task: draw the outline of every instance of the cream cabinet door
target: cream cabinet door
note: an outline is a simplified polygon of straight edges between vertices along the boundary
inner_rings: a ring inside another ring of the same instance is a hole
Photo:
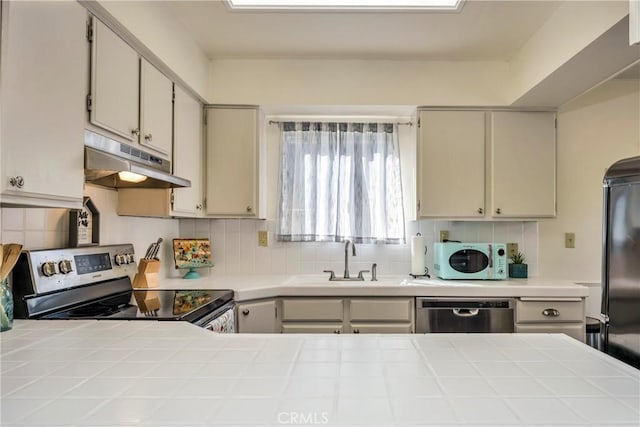
[[[552,217],[556,215],[556,115],[552,112],[491,112],[491,213],[494,218],[509,217]]]
[[[2,1],[1,85],[1,133],[2,167],[1,202],[32,206],[78,208],[82,205],[84,177],[84,136],[88,57],[86,36],[87,10],[76,2],[40,2]]]
[[[206,112],[206,214],[224,217],[256,217],[258,209],[258,134],[257,130],[258,110],[254,107],[215,107],[208,106]]]
[[[101,22],[94,18],[93,25],[91,88],[92,103],[90,113],[90,119],[91,123],[116,134],[126,139],[137,143],[140,130],[139,125],[139,58],[134,49]]]
[[[421,111],[418,150],[418,181],[419,201],[418,212],[420,217],[483,217],[485,208],[485,112],[479,111]]]
[[[549,323],[547,324],[517,324],[515,330],[518,333],[562,333],[574,338],[582,342],[585,342],[586,336],[586,332],[584,323]]]
[[[344,317],[344,304],[342,299],[334,298],[308,298],[288,299],[282,299],[282,312],[281,316],[283,321],[343,321]]]
[[[140,118],[140,144],[158,153],[160,157],[171,159],[173,142],[172,137],[173,102],[173,82],[164,75],[146,60],[142,59],[140,75],[140,97],[141,101]]]
[[[276,300],[267,300],[265,301],[241,303],[237,304],[238,322],[238,332],[243,333],[277,333],[277,323]]]
[[[293,333],[316,334],[327,334],[331,333],[335,334],[339,334],[343,333],[344,329],[343,324],[339,323],[283,323],[281,329],[282,333]]]
[[[379,297],[375,298],[352,298],[350,301],[350,317],[351,321],[372,321],[381,322],[388,321],[411,322],[414,316],[414,298],[386,298]]]
[[[202,201],[203,195],[202,188],[203,154],[202,131],[202,106],[199,101],[188,94],[176,84],[175,89],[174,120],[174,134],[173,167],[175,175],[191,180],[191,187],[173,189],[173,215],[178,216],[184,216],[193,217],[202,215]]]

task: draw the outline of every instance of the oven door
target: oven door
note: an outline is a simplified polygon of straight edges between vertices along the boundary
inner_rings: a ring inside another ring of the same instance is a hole
[[[197,325],[213,332],[222,333],[235,333],[235,303],[232,301],[193,323]]]

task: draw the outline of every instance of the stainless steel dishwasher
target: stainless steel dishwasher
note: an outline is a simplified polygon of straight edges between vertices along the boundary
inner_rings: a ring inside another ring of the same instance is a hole
[[[416,298],[416,333],[507,333],[514,332],[514,299],[478,298]]]

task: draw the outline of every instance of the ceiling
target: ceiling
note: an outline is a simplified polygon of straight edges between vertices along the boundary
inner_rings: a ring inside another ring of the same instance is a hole
[[[466,0],[461,13],[389,12],[262,12],[230,11],[222,0],[194,1],[164,1],[169,11],[184,27],[210,59],[223,58],[304,58],[426,60],[493,60],[505,61],[511,59],[523,45],[544,23],[563,2],[554,0],[537,1],[509,0],[490,1],[480,0]]]

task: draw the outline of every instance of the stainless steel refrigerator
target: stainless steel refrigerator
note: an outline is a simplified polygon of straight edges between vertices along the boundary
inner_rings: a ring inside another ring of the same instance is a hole
[[[635,367],[640,368],[640,156],[617,161],[607,170],[604,180],[603,249],[601,335],[601,345],[603,351]]]

